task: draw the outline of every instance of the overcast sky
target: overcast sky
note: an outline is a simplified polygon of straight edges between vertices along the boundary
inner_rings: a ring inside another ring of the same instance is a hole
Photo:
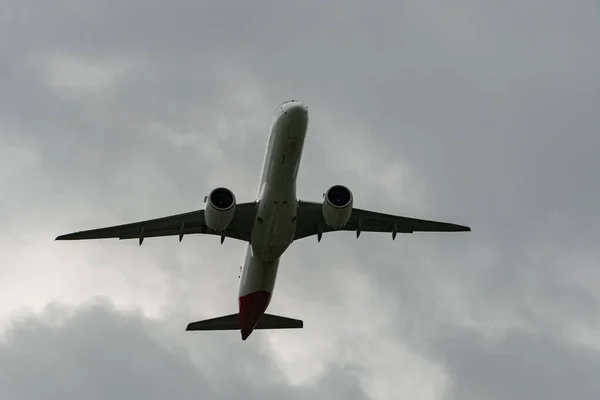
[[[504,1],[251,1],[84,1],[0,0],[0,390],[3,400],[73,399],[322,398],[375,399],[598,399],[600,395],[600,250],[599,244],[600,99],[599,6],[597,1],[514,0]],[[256,332],[244,343],[238,333],[185,333],[188,322],[237,312],[237,276],[246,243],[199,236],[147,239],[141,248],[136,241],[54,242],[58,234],[164,216],[203,208],[202,198],[219,185],[232,189],[241,203],[255,198],[268,131],[278,104],[294,98],[309,106],[310,124],[298,182],[299,198],[318,201],[329,186],[342,183],[352,189],[356,207],[470,225],[472,233],[392,235],[339,233],[297,241],[283,257],[270,312],[305,320],[304,330]]]

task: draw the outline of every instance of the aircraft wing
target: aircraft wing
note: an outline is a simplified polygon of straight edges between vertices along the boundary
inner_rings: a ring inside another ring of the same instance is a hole
[[[184,235],[193,234],[209,234],[221,236],[220,234],[210,229],[206,224],[204,216],[204,209],[155,219],[102,228],[82,231],[59,236],[55,240],[78,240],[111,238],[126,239],[139,239],[140,246],[144,239],[149,237],[178,236],[180,241]],[[241,203],[236,206],[234,217],[224,232],[223,236],[249,242],[256,212],[255,203]]]
[[[449,223],[425,220],[387,214],[354,208],[350,218],[346,225],[338,230],[341,231],[356,231],[358,236],[362,232],[385,232],[392,233],[394,239],[397,233],[430,232],[450,232],[471,231],[470,227]],[[320,235],[334,230],[325,224],[322,214],[322,203],[299,201],[297,213],[297,226],[295,240],[314,235],[318,235],[320,241]]]

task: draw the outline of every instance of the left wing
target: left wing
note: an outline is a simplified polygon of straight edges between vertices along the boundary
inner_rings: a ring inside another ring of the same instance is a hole
[[[362,232],[386,232],[391,233],[394,240],[397,233],[432,232],[450,232],[471,231],[470,227],[449,223],[425,220],[392,215],[354,208],[353,208],[351,216],[346,225],[338,230],[345,231],[353,231],[357,232],[357,237]],[[314,235],[318,235],[318,241],[323,233],[335,231],[325,223],[322,213],[322,203],[299,201],[297,213],[297,227],[294,240]]]
[[[125,239],[139,239],[140,245],[146,237],[179,236],[180,241],[185,234],[201,234],[222,235],[209,228],[206,224],[204,216],[204,209],[191,212],[138,222],[109,227],[76,232],[59,236],[55,240],[76,240],[112,238]],[[238,204],[235,209],[234,217],[222,236],[249,242],[256,212],[255,202]]]

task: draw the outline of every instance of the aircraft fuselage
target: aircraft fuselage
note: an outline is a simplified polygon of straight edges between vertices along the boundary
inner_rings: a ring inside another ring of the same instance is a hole
[[[257,197],[257,213],[252,230],[251,241],[247,247],[239,288],[239,309],[242,336],[244,340],[250,335],[256,324],[269,305],[273,291],[280,259],[282,255],[292,242],[295,234],[298,201],[296,194],[296,181],[308,124],[308,110],[301,102],[292,101],[281,104],[271,126]]]

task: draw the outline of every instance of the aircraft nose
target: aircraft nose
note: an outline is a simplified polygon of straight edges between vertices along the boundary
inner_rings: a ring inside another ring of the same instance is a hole
[[[279,107],[281,112],[285,114],[292,115],[298,114],[303,115],[304,113],[304,115],[308,114],[308,110],[306,106],[301,102],[292,100],[293,101],[289,101],[285,102]]]
[[[295,122],[302,122],[306,123],[308,120],[308,110],[306,106],[302,103],[298,101],[289,101],[282,104],[279,108],[282,117],[283,117],[287,120],[291,120]]]
[[[307,109],[305,105],[299,102],[291,102],[293,103],[288,103],[284,108],[284,110],[290,114],[298,113],[302,114],[306,114],[307,113]]]

